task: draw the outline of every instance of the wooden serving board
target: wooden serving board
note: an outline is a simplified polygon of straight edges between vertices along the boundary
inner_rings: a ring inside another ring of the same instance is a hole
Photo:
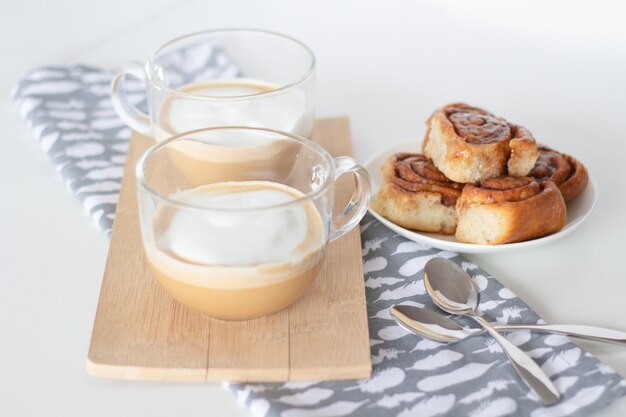
[[[131,139],[101,291],[86,368],[92,376],[125,379],[194,381],[203,380],[253,381],[323,380],[366,378],[372,373],[359,230],[354,230],[346,236],[329,245],[321,272],[306,295],[287,309],[272,315],[248,321],[231,322],[212,319],[186,308],[172,299],[158,284],[149,271],[144,256],[138,222],[134,169],[137,159],[151,143],[150,138],[134,133]],[[351,142],[348,118],[317,120],[313,139],[334,155],[351,155]],[[352,186],[349,178],[337,185],[337,205],[342,206],[352,193]]]

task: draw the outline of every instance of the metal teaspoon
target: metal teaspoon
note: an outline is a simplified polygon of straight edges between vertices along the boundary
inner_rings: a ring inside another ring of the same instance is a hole
[[[424,282],[426,290],[436,304],[445,311],[451,314],[462,315],[472,319],[482,326],[501,346],[503,350],[526,385],[536,393],[544,404],[548,405],[556,402],[560,399],[560,395],[553,383],[535,362],[520,349],[501,335],[484,319],[475,312],[478,302],[478,293],[470,277],[460,266],[449,260],[437,257],[430,260],[426,263],[424,270]]]
[[[464,327],[450,318],[434,311],[419,307],[399,304],[391,307],[390,312],[396,323],[406,330],[422,337],[441,342],[451,343],[460,341],[466,338],[485,333],[483,329]],[[506,331],[529,330],[557,334],[595,341],[626,345],[626,332],[592,326],[576,325],[525,324],[492,324],[493,328],[500,332]]]

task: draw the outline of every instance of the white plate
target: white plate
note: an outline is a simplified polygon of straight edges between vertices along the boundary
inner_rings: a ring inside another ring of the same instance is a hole
[[[522,242],[497,245],[483,245],[458,242],[454,236],[422,232],[417,232],[398,226],[380,215],[370,207],[369,212],[380,221],[395,232],[411,240],[437,248],[456,252],[478,254],[508,252],[536,247],[547,244],[568,235],[583,223],[595,208],[597,200],[597,191],[594,183],[590,177],[589,183],[583,192],[567,205],[567,221],[565,227],[557,233],[544,237]],[[397,145],[381,152],[370,159],[365,165],[371,176],[373,196],[377,193],[382,181],[382,176],[380,172],[380,166],[393,153],[400,152],[421,153],[421,145],[417,140]]]

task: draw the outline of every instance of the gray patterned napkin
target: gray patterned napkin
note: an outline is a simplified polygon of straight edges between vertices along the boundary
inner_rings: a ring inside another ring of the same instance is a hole
[[[289,382],[282,384],[226,384],[255,417],[405,416],[468,416],[472,417],[517,416],[546,417],[590,415],[626,393],[626,382],[610,368],[562,336],[525,332],[507,333],[509,340],[530,354],[553,380],[564,398],[552,407],[543,407],[535,396],[523,385],[498,345],[489,336],[478,336],[456,344],[440,344],[411,335],[395,325],[389,314],[389,307],[399,302],[435,309],[424,289],[422,274],[424,264],[435,255],[450,258],[469,272],[480,291],[479,311],[489,320],[505,323],[540,323],[541,319],[519,298],[484,271],[455,253],[436,250],[398,236],[368,215],[361,224],[366,294],[368,305],[370,340],[374,372],[371,379],[356,381]],[[110,235],[121,180],[130,131],[115,115],[108,94],[113,72],[82,66],[40,68],[30,72],[18,83],[14,91],[16,105],[65,181],[103,231]],[[131,101],[141,106],[144,99],[141,82],[129,82],[127,92]],[[227,71],[231,64],[212,58],[207,60]]]
[[[456,253],[438,250],[400,237],[368,214],[361,223],[361,231],[372,362],[375,370],[371,379],[358,381],[289,382],[284,384],[234,384],[228,386],[255,416],[289,417],[348,416],[395,416],[399,417],[460,416],[528,416],[532,417],[585,416],[605,406],[626,392],[626,382],[609,367],[578,347],[566,337],[521,331],[508,333],[506,337],[536,360],[562,393],[564,399],[550,407],[543,407],[534,393],[530,392],[519,378],[498,344],[489,336],[477,336],[452,345],[434,342],[410,334],[395,324],[389,313],[390,306],[400,303],[418,306],[439,311],[433,304],[425,289],[422,278],[424,263],[436,256],[452,259],[471,275],[480,292],[479,312],[490,321],[502,323],[543,323],[538,315],[512,292],[483,270]]]
[[[20,114],[25,120],[74,195],[80,199],[86,211],[104,232],[110,237],[131,131],[115,113],[109,94],[111,81],[116,72],[77,65],[66,67],[42,67],[29,72],[14,88],[13,97]],[[146,111],[144,87],[138,80],[128,79],[124,86],[129,101]]]
[[[65,67],[43,67],[31,71],[16,84],[13,93],[14,100],[20,112],[74,195],[80,199],[86,211],[106,234],[110,236],[131,131],[115,113],[109,95],[111,81],[116,72],[112,70],[103,70],[80,65]],[[203,45],[192,45],[185,50],[172,52],[161,58],[161,64],[167,67],[169,80],[172,85],[186,84],[196,79],[217,78],[236,75],[240,70],[218,49]],[[124,84],[124,92],[128,101],[147,113],[145,87],[142,81],[127,78]],[[185,66],[186,61],[194,64]],[[193,55],[195,60],[188,59]]]

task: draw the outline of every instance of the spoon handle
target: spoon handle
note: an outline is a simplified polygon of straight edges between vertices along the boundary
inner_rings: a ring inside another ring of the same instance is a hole
[[[554,403],[560,399],[560,395],[553,383],[538,365],[527,355],[520,349],[509,341],[495,330],[491,324],[481,317],[473,314],[466,315],[473,319],[485,329],[501,346],[522,379],[527,385],[532,390],[536,393],[544,404],[548,405]]]
[[[539,324],[535,325],[529,324],[514,324],[502,325],[498,324],[492,326],[499,331],[522,330],[532,330],[544,332],[548,332],[558,334],[596,341],[604,342],[608,342],[626,345],[626,332],[598,327],[581,325],[571,325]]]

